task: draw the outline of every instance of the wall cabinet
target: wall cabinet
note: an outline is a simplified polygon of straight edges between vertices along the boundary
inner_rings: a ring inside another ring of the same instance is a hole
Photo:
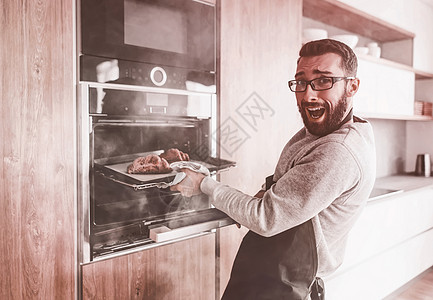
[[[321,1],[303,0],[303,15],[307,20],[303,22],[309,26],[316,25],[324,27],[332,34],[342,34],[346,33],[357,34],[360,39],[357,45],[362,46],[369,42],[378,42],[382,49],[381,57],[377,58],[367,55],[359,55],[359,75],[361,82],[359,93],[355,98],[354,106],[355,112],[362,116],[372,118],[384,118],[408,120],[433,120],[432,117],[414,115],[414,106],[416,81],[433,78],[433,74],[413,68],[413,46],[415,34],[411,32],[373,16],[337,0],[325,0]]]
[[[403,69],[395,68],[386,64],[382,64],[375,61],[359,58],[358,61],[358,76],[361,81],[359,89],[354,99],[354,108],[355,112],[368,116],[379,115],[396,115],[409,118],[414,115],[414,111],[415,77],[412,71]]]
[[[208,234],[203,236],[197,237],[167,245],[153,248],[118,257],[91,263],[82,266],[82,293],[83,299],[123,299],[172,300],[180,299],[197,300],[215,300],[215,276],[216,272],[215,263],[215,234]]]

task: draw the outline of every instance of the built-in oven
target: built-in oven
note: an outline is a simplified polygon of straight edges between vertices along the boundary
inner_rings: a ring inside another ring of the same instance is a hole
[[[103,0],[97,1],[81,0],[80,38],[81,65],[86,67],[81,68],[81,80],[101,82],[111,80],[116,77],[121,78],[129,78],[129,83],[141,85],[185,89],[184,82],[189,79],[195,82],[202,80],[205,85],[215,84],[214,79],[215,65],[216,49],[216,28],[215,5],[203,1],[193,0]],[[95,66],[99,67],[97,74],[93,70]],[[117,70],[118,74],[113,74]]]
[[[209,92],[200,92],[109,83],[86,82],[82,81],[80,85],[78,112],[79,120],[79,177],[80,219],[82,242],[82,261],[86,262],[140,248],[153,246],[208,232],[214,229],[234,223],[225,214],[213,208],[208,197],[204,194],[185,198],[180,193],[171,191],[167,186],[178,173],[174,170],[160,174],[129,174],[128,167],[136,158],[151,155],[160,155],[169,149],[176,149],[188,154],[190,161],[203,165],[214,175],[235,166],[234,162],[218,158],[217,149],[216,111],[217,107],[216,94]]]
[[[216,62],[215,5],[204,1],[192,0],[107,0],[95,1],[81,0],[79,4],[80,13],[78,35],[79,70],[78,113],[78,180],[80,239],[80,262],[84,263],[143,248],[152,247],[196,235],[205,234],[214,229],[234,223],[225,214],[213,208],[208,197],[204,195],[185,197],[168,189],[168,184],[176,178],[177,172],[173,170],[159,174],[130,174],[127,169],[136,159],[161,155],[170,149],[186,153],[191,161],[205,166],[213,176],[234,166],[234,162],[220,159],[217,152],[218,145],[216,77],[215,68]]]

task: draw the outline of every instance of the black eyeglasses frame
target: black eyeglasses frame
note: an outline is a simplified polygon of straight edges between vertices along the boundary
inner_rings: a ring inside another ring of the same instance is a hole
[[[336,82],[343,80],[351,80],[356,78],[351,76],[347,77],[337,77],[325,76],[323,77],[319,77],[308,81],[298,80],[289,80],[288,83],[289,89],[293,92],[297,93],[301,92],[305,92],[309,84],[314,91],[321,91],[328,90],[332,88]],[[332,84],[329,88],[321,89],[316,89],[311,83],[316,80],[318,79],[322,79],[325,78],[329,78],[332,80]],[[301,91],[296,91],[292,90],[290,83],[293,82],[299,82],[297,81],[301,81],[305,82],[305,89]]]

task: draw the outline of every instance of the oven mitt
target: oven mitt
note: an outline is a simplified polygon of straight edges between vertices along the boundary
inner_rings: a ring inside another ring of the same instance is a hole
[[[209,176],[210,174],[209,170],[204,166],[198,163],[189,161],[178,161],[170,164],[170,166],[173,170],[177,172],[181,172],[181,168],[182,169],[186,168],[198,173],[200,173],[206,176]]]

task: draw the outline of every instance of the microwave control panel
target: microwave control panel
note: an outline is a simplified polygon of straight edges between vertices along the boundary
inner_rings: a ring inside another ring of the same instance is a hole
[[[206,86],[215,85],[215,73],[204,71],[191,70],[182,68],[150,64],[121,60],[82,55],[80,59],[80,81],[103,82],[137,85],[142,86],[157,87],[175,89],[188,90],[187,82],[196,83]]]

